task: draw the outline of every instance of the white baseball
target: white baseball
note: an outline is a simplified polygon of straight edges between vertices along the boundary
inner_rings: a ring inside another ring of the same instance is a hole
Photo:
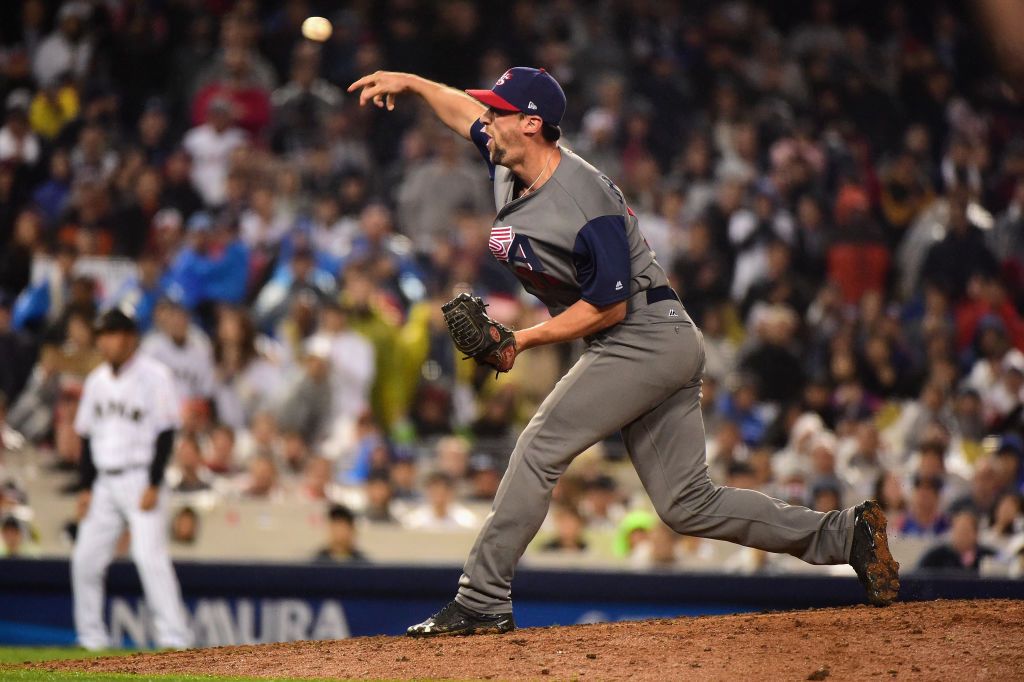
[[[305,19],[302,25],[301,29],[303,36],[310,40],[322,42],[328,39],[332,33],[332,26],[329,20],[323,17],[316,16],[312,16]]]

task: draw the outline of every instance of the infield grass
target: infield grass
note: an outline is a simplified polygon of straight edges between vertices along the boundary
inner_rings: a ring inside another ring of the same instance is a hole
[[[232,677],[201,675],[144,675],[117,673],[55,672],[43,670],[28,670],[18,667],[23,663],[42,661],[82,659],[107,656],[129,655],[138,652],[121,649],[96,652],[92,652],[77,648],[43,647],[0,647],[0,682],[60,682],[76,680],[91,682],[132,680],[136,682],[145,682],[149,680],[156,682],[310,682],[293,678],[268,678]]]

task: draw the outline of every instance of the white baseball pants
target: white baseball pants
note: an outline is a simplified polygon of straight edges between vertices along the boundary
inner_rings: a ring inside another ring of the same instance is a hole
[[[118,474],[99,474],[93,486],[91,504],[79,527],[71,562],[75,625],[79,644],[89,650],[102,649],[121,643],[111,642],[104,620],[105,575],[126,524],[131,532],[131,555],[139,573],[149,611],[152,615],[157,647],[165,648],[185,648],[191,644],[191,633],[187,625],[178,582],[171,562],[167,545],[168,530],[166,491],[162,489],[156,508],[143,512],[138,505],[148,482],[148,469],[135,467]]]

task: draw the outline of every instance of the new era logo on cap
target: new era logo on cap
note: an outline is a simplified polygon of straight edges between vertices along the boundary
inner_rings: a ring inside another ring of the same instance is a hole
[[[506,111],[529,112],[540,117],[546,124],[559,125],[566,108],[566,100],[565,95],[557,81],[543,69],[536,69],[528,67],[515,67],[505,72],[496,82],[492,90],[466,90],[468,94],[484,104],[495,109]]]

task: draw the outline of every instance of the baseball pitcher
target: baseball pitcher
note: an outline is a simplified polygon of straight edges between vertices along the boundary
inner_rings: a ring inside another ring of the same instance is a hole
[[[153,618],[157,645],[163,648],[184,648],[190,645],[191,635],[187,626],[179,587],[168,552],[166,500],[162,484],[164,472],[172,451],[174,434],[180,423],[180,407],[172,374],[164,365],[137,352],[138,334],[134,321],[116,308],[103,314],[96,325],[97,346],[105,362],[91,372],[86,379],[74,426],[82,441],[81,473],[82,505],[88,508],[78,530],[71,563],[75,625],[79,644],[90,651],[113,646],[103,620],[104,604],[104,577],[126,525],[130,530],[131,550]]]
[[[699,397],[705,357],[703,337],[680,302],[638,228],[636,216],[613,181],[557,141],[567,100],[557,81],[542,69],[515,67],[500,77],[491,90],[461,91],[406,73],[378,72],[355,81],[348,91],[361,90],[359,102],[393,110],[397,94],[418,94],[446,126],[475,144],[489,167],[497,212],[488,242],[493,255],[550,309],[551,319],[528,329],[509,331],[488,317],[480,300],[461,295],[443,310],[458,348],[478,361],[507,372],[518,354],[540,345],[585,339],[587,350],[547,397],[518,440],[490,512],[466,562],[455,599],[435,615],[407,630],[411,637],[513,631],[511,585],[516,563],[546,517],[552,488],[575,456],[596,442],[621,429],[632,462],[660,517],[681,534],[725,540],[773,552],[788,553],[814,564],[853,564],[872,604],[885,605],[896,599],[899,570],[887,547],[886,520],[878,504],[870,501],[846,510],[821,513],[773,499],[757,491],[715,486],[708,475]]]

